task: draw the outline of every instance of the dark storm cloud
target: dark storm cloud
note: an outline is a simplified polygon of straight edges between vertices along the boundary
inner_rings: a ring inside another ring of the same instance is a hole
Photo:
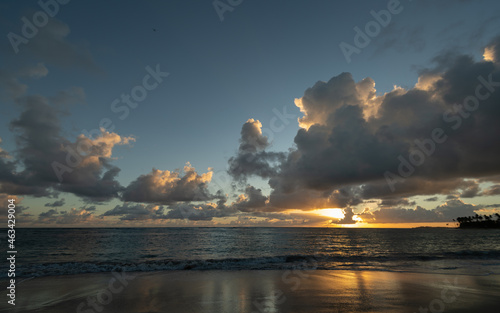
[[[476,182],[460,178],[455,178],[438,180],[434,180],[421,177],[411,177],[397,184],[396,190],[393,193],[385,180],[381,180],[365,183],[361,189],[361,197],[365,199],[378,198],[407,197],[422,195],[427,195],[442,194],[446,195],[453,194],[457,196],[462,192],[476,185]]]
[[[232,205],[237,209],[242,212],[251,212],[265,209],[266,207],[267,196],[262,195],[262,190],[249,185],[246,187],[244,195],[240,195],[237,201]]]
[[[488,196],[495,195],[500,195],[500,185],[494,185],[483,191],[482,195]]]
[[[397,88],[383,95],[376,95],[373,80],[368,78],[356,83],[348,73],[344,73],[326,82],[319,82],[307,90],[295,103],[305,115],[298,120],[301,127],[294,139],[296,146],[277,167],[265,158],[256,158],[265,165],[259,167],[273,170],[259,175],[254,169],[242,170],[234,176],[238,178],[255,175],[268,179],[271,187],[270,206],[283,208],[329,207],[334,203],[344,206],[354,205],[366,199],[405,198],[418,195],[451,194],[462,197],[476,197],[482,192],[477,181],[469,179],[500,175],[500,144],[498,136],[500,132],[500,65],[490,58],[476,62],[469,55],[446,55],[436,58],[436,67],[422,72],[418,84],[409,90]],[[256,121],[250,120],[244,125],[239,154],[230,161],[230,165],[239,164],[240,156],[248,148],[254,153],[264,150],[268,143],[259,131]],[[424,161],[407,177],[394,180],[392,189],[383,175],[388,171],[398,174],[401,158],[407,159],[417,149],[429,152]],[[434,142],[431,150],[428,142],[436,128],[441,129],[446,139],[442,142]],[[495,39],[487,50],[497,52],[499,39]],[[474,104],[472,97],[479,97],[477,108],[467,110]],[[427,150],[421,147],[427,143]]]
[[[228,173],[237,180],[245,181],[246,178],[254,175],[265,178],[269,178],[277,174],[277,170],[276,163],[284,160],[284,153],[270,152],[264,151],[270,144],[267,137],[262,134],[262,125],[258,120],[250,119],[242,126],[240,143],[237,155],[229,159],[229,166]]]
[[[459,197],[462,198],[472,198],[477,196],[480,195],[481,191],[480,187],[478,183],[474,181],[471,186],[465,188],[462,192]]]
[[[10,122],[10,127],[15,135],[17,149],[13,155],[12,161],[3,153],[0,157],[0,192],[19,195],[50,196],[59,191],[69,192],[81,197],[93,200],[108,200],[118,196],[118,192],[122,190],[121,186],[115,179],[120,170],[110,163],[112,150],[115,145],[128,144],[134,138],[122,137],[113,133],[102,132],[98,138],[91,140],[81,135],[73,142],[67,139],[61,135],[60,116],[65,113],[51,104],[47,98],[38,95],[17,97],[16,102],[23,110],[19,117]],[[63,167],[63,173],[58,177],[58,171]],[[22,169],[17,171],[17,165]]]

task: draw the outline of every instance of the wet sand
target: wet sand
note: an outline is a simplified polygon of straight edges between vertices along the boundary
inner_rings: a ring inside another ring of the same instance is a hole
[[[92,313],[121,312],[201,312],[206,313],[269,312],[418,312],[422,309],[429,310],[421,312],[498,312],[500,289],[500,275],[480,276],[426,274],[367,271],[296,271],[186,271],[127,273],[123,275],[107,273],[45,277],[18,282],[16,288],[17,295],[16,306],[7,305],[8,298],[4,295],[0,308],[0,312],[63,312]],[[3,279],[1,287],[7,283]]]

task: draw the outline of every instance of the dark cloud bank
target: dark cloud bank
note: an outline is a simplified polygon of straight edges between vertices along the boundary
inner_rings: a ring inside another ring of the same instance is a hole
[[[17,149],[9,153],[0,149],[0,194],[54,197],[61,192],[73,193],[91,203],[118,199],[126,201],[98,217],[117,216],[123,220],[166,219],[184,219],[205,221],[242,212],[258,216],[290,209],[345,208],[344,223],[352,222],[353,207],[377,199],[380,209],[357,214],[367,221],[388,222],[449,221],[457,216],[469,214],[478,208],[457,199],[499,194],[500,154],[500,39],[496,38],[489,47],[487,60],[476,61],[468,55],[447,54],[436,58],[434,67],[421,72],[417,86],[408,90],[397,88],[383,95],[377,95],[374,81],[369,77],[355,83],[350,73],[343,73],[325,82],[318,82],[295,101],[304,115],[299,120],[300,128],[295,137],[293,148],[286,152],[268,152],[270,144],[261,131],[262,126],[258,120],[250,119],[242,126],[239,150],[229,161],[228,172],[235,180],[245,184],[250,176],[267,179],[272,190],[269,196],[263,195],[261,190],[250,186],[231,204],[227,204],[227,196],[221,193],[211,193],[208,188],[212,178],[212,169],[200,175],[189,163],[181,170],[170,171],[154,169],[149,173],[140,176],[127,186],[122,186],[117,180],[120,169],[111,163],[113,148],[118,145],[130,145],[135,139],[102,130],[98,138],[88,138],[82,135],[70,140],[63,135],[60,119],[66,113],[65,106],[84,99],[84,91],[74,88],[53,97],[26,94],[26,86],[19,82],[19,78],[34,79],[48,75],[43,63],[16,73],[0,72],[0,85],[5,95],[23,112],[9,124],[16,140]],[[94,217],[93,210],[77,209],[62,212],[52,209],[39,216],[41,222],[86,221]],[[448,195],[449,201],[433,210],[406,207],[416,205],[407,198],[424,194],[429,200],[434,195]],[[64,199],[46,203],[47,207],[64,206]],[[481,191],[479,183],[494,182],[490,188]]]

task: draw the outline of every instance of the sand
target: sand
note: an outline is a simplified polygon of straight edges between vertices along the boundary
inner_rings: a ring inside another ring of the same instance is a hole
[[[425,274],[370,271],[298,271],[185,271],[126,273],[127,276],[118,278],[119,274],[104,273],[35,278],[17,284],[16,306],[7,305],[7,296],[0,304],[0,312],[75,312],[79,313],[134,312],[202,312],[206,313],[271,312],[420,312],[498,312],[500,289],[500,275],[478,276]]]

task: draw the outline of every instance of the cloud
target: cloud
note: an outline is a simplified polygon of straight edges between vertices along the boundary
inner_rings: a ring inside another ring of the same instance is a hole
[[[93,212],[97,210],[97,207],[95,206],[90,206],[88,207],[83,207],[80,209],[85,209],[86,211]]]
[[[481,191],[479,184],[477,181],[473,181],[471,185],[464,189],[460,195],[460,198],[471,198],[475,197],[479,195]]]
[[[140,220],[157,219],[161,219],[165,218],[164,212],[164,208],[165,207],[151,204],[150,205],[127,203],[122,204],[124,205],[117,205],[112,209],[106,212],[101,215],[102,217],[109,216],[120,216],[120,220]]]
[[[264,196],[261,189],[258,189],[252,186],[248,185],[245,189],[245,194],[240,195],[237,200],[233,205],[238,210],[242,212],[250,212],[262,210],[266,209],[267,196]]]
[[[214,203],[206,203],[200,204],[182,203],[172,204],[167,207],[162,205],[133,203],[125,203],[122,205],[118,205],[114,208],[102,214],[101,217],[112,216],[119,216],[121,220],[131,221],[144,220],[180,220],[203,221],[210,221],[214,218],[221,217],[226,217],[235,213],[234,209],[225,205],[226,199],[221,199]]]
[[[500,184],[496,184],[498,185],[494,185],[483,191],[482,195],[489,196],[496,195],[500,195]]]
[[[67,89],[60,91],[54,96],[50,98],[51,103],[61,108],[64,108],[70,105],[80,103],[85,103],[85,99],[86,95],[82,87],[71,87]]]
[[[353,224],[357,223],[357,221],[353,219],[355,215],[352,208],[348,207],[350,208],[347,208],[343,209],[344,218],[337,220],[332,221],[331,223],[336,224]]]
[[[235,212],[232,208],[225,206],[226,199],[221,199],[216,203],[210,203],[198,205],[183,203],[173,205],[169,206],[169,210],[165,217],[169,219],[187,219],[193,221],[210,221],[214,218],[226,217],[234,214]]]
[[[55,209],[51,209],[48,211],[40,213],[36,222],[42,224],[54,224],[75,225],[79,225],[83,224],[90,223],[96,219],[92,212],[82,209],[71,208],[71,210],[67,211],[59,211]]]
[[[457,199],[451,200],[446,202],[446,203],[439,206],[433,211],[441,215],[444,221],[449,221],[458,217],[474,215],[476,210],[480,209],[482,207],[471,204],[464,203],[462,200]]]
[[[401,223],[416,222],[414,223],[423,222],[432,222],[441,221],[440,216],[436,212],[431,210],[427,210],[419,206],[414,209],[396,208],[384,208],[377,211],[372,212],[371,214],[373,217],[373,221],[380,223]],[[360,218],[365,219],[365,217],[362,213]]]
[[[9,200],[13,200],[13,203],[15,206],[16,215],[23,214],[28,208],[22,205],[21,205],[23,198],[13,195],[6,194],[4,193],[0,193],[0,213],[1,211],[0,221],[5,221],[7,220],[9,204],[12,204]]]
[[[375,115],[381,102],[376,96],[375,82],[368,77],[355,84],[353,80],[351,74],[347,73],[343,73],[338,76],[334,77],[327,82],[318,81],[314,86],[306,90],[303,97],[295,100],[296,105],[305,116],[298,119],[299,126],[307,131],[312,125],[320,125],[324,126],[328,125],[332,122],[330,119],[336,111],[343,107],[359,103],[363,103],[362,112],[363,117],[367,119]]]
[[[455,198],[454,200],[450,200],[443,204],[438,206],[434,209],[430,210],[417,206],[413,209],[401,208],[381,208],[380,210],[370,211],[366,210],[362,213],[357,215],[365,221],[368,221],[380,223],[412,223],[435,222],[450,222],[458,217],[474,215],[476,211],[483,207],[465,203],[461,200]]]
[[[45,27],[40,28],[38,34],[29,40],[25,48],[22,44],[19,48],[21,55],[26,55],[60,67],[68,68],[69,67],[74,67],[97,73],[102,71],[94,60],[87,44],[83,43],[73,43],[67,40],[71,30],[67,24],[55,18],[51,18]]]
[[[64,199],[57,200],[51,203],[47,203],[43,206],[48,207],[60,207],[64,205],[65,203],[65,199],[63,198]]]
[[[270,152],[264,150],[270,146],[270,144],[267,137],[262,134],[262,125],[259,120],[250,119],[242,126],[240,143],[237,155],[228,160],[229,165],[228,172],[235,180],[245,181],[247,177],[255,175],[264,178],[268,178],[277,174],[277,167],[273,164],[284,160],[284,153]]]
[[[413,206],[416,204],[413,200],[413,202],[408,201],[410,200],[406,198],[384,198],[379,205],[379,207],[394,207],[409,206]]]
[[[48,74],[48,70],[43,63],[39,63],[33,66],[27,66],[23,68],[16,72],[9,71],[4,69],[0,69],[0,98],[9,99],[13,100],[20,97],[24,95],[28,89],[28,86],[20,81],[20,79],[36,79],[44,77]]]
[[[127,145],[135,140],[131,137],[125,137],[102,130],[100,135],[94,139],[90,139],[80,134],[75,141],[70,141],[61,134],[60,116],[65,114],[63,110],[51,104],[48,98],[38,95],[31,95],[18,98],[16,102],[23,110],[19,117],[10,122],[10,127],[15,135],[17,149],[13,155],[15,160],[10,160],[0,155],[0,192],[19,195],[48,196],[60,191],[73,193],[78,196],[97,201],[104,201],[116,197],[123,188],[115,179],[121,169],[111,165],[113,148],[118,145]]]
[[[22,68],[17,74],[21,77],[36,78],[41,78],[47,76],[49,72],[46,66],[42,63],[37,63],[35,66]]]
[[[500,117],[500,65],[491,60],[475,61],[470,55],[444,54],[434,59],[435,67],[422,71],[415,88],[405,89],[398,87],[387,93],[377,95],[374,81],[368,77],[356,83],[350,73],[343,73],[325,82],[319,82],[305,91],[304,96],[295,102],[304,115],[298,121],[300,127],[294,139],[295,146],[287,153],[273,160],[257,155],[270,145],[260,131],[260,122],[250,119],[243,125],[239,153],[230,160],[230,173],[239,180],[256,175],[267,179],[271,190],[268,208],[290,208],[307,209],[329,207],[335,204],[345,208],[370,199],[381,199],[386,202],[394,198],[407,198],[419,195],[433,195],[440,194],[468,198],[479,196],[481,192],[479,185],[480,179],[500,175],[500,143],[497,135],[500,131],[500,125],[497,121]],[[409,159],[410,154],[419,149],[424,158],[422,164],[415,166],[412,175],[394,181],[392,190],[384,177],[387,172],[399,174],[401,158]],[[436,127],[441,129],[446,138],[442,143],[428,143]],[[467,111],[466,107],[472,105],[471,96],[481,98],[477,109]],[[495,38],[489,46],[494,52],[499,46],[499,40]],[[245,154],[251,155],[248,159],[244,159]]]
[[[124,189],[122,197],[124,201],[142,202],[164,204],[172,204],[177,202],[198,201],[212,200],[215,196],[210,194],[207,188],[208,184],[211,180],[213,172],[211,169],[206,173],[200,175],[194,169],[188,161],[182,170],[173,171],[153,169],[150,173],[140,176]]]
[[[10,157],[9,154],[0,147],[0,159],[6,159]],[[2,143],[2,139],[0,136],[0,144]]]

